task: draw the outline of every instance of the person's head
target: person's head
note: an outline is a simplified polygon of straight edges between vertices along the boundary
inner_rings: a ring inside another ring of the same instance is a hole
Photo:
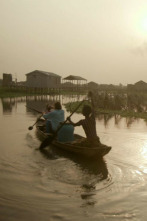
[[[52,111],[50,110],[53,109],[53,107],[51,105],[47,104],[46,106],[46,110],[48,111]]]
[[[82,114],[85,116],[89,116],[91,114],[92,110],[90,106],[88,105],[84,105],[82,110]]]
[[[54,108],[58,110],[62,109],[62,107],[60,103],[61,102],[57,102],[53,105],[56,107]]]

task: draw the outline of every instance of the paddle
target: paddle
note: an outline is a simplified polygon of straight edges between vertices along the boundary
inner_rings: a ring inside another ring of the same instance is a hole
[[[26,106],[28,109],[35,111],[38,113],[42,113],[42,111],[39,111],[33,108]]]
[[[32,126],[28,127],[28,130],[32,130],[34,125],[38,122],[43,115],[43,114],[38,118],[37,119],[37,120]]]
[[[68,118],[70,118],[79,108],[83,103],[85,100],[82,100],[80,103],[69,116],[70,117],[67,117],[65,121],[60,125],[53,135],[46,138],[41,144],[39,148],[42,149],[51,144],[56,137],[59,130],[65,125],[68,120]]]
[[[42,112],[37,110],[33,108],[31,108],[27,106],[25,106],[29,109],[35,111],[38,113],[42,113],[40,116],[40,117],[37,118],[37,120],[32,126],[28,127],[28,130],[32,130],[34,125],[38,122],[43,115],[44,114]]]

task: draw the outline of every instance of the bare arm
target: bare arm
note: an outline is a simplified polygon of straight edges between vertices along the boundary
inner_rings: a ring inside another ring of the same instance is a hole
[[[74,123],[73,120],[72,122],[70,117],[67,117],[67,119],[70,123],[71,124],[74,126],[80,126],[81,124],[81,120],[76,123]]]

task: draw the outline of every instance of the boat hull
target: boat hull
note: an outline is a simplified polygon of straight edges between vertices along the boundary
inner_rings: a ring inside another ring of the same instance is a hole
[[[56,140],[53,140],[51,145],[57,147],[57,148],[65,151],[71,153],[79,155],[82,155],[86,157],[102,157],[107,154],[108,154],[111,149],[111,147],[100,143],[98,146],[94,146],[90,147],[82,146],[78,145],[78,141],[82,139],[83,137],[79,135],[75,134],[74,137],[75,140],[73,142],[65,143],[59,142],[55,139]],[[42,141],[48,137],[48,135],[47,134],[43,132],[42,128],[41,121],[36,125],[37,137]]]

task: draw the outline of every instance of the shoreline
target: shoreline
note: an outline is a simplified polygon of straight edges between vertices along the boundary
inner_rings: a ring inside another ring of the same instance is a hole
[[[111,117],[119,115],[119,116],[127,118],[127,117],[131,118],[140,119],[145,119],[143,120],[147,121],[147,112],[140,112],[128,111],[112,110],[105,109],[95,108],[95,112],[96,116],[101,115],[108,115],[106,116]],[[72,112],[78,104],[80,102],[72,102],[74,103],[69,103],[65,104],[66,110],[70,112]],[[82,113],[82,109],[83,105],[81,105],[81,106],[77,111],[77,113]],[[88,105],[88,102],[87,103]]]
[[[49,95],[84,95],[85,93],[85,92],[69,91],[61,90],[59,91],[53,90],[49,92],[33,92],[33,91],[31,92],[24,90],[15,89],[7,88],[0,87],[0,98],[12,98],[16,97],[29,96],[34,96]]]

